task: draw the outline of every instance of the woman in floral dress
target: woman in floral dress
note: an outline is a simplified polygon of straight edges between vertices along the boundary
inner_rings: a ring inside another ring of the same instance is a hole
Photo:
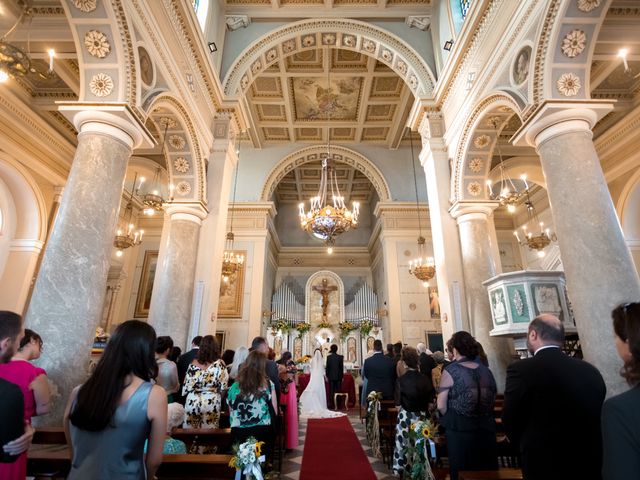
[[[218,428],[221,408],[221,402],[222,392],[227,389],[228,379],[228,374],[225,363],[219,358],[219,348],[213,336],[207,335],[202,340],[197,356],[189,366],[186,374],[182,393],[186,398],[185,409],[186,417],[184,423],[184,428]]]

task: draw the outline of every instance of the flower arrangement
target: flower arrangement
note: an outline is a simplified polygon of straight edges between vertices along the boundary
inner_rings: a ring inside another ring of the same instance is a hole
[[[297,359],[295,361],[296,364],[300,364],[307,363],[311,360],[311,356],[309,355],[305,355],[301,357],[300,357]]]
[[[236,479],[238,479],[243,475],[248,479],[263,480],[261,465],[260,464],[265,462],[265,456],[261,453],[263,442],[259,442],[253,437],[249,437],[246,442],[234,445],[233,448],[234,455],[230,461],[229,466],[236,469]]]
[[[324,319],[318,324],[317,328],[320,329],[327,328],[331,328],[331,323],[330,323],[325,319]]]
[[[381,400],[382,400],[383,396],[381,392],[371,391],[367,397],[368,402],[377,402]]]
[[[305,322],[300,322],[295,327],[299,334],[301,336],[310,330],[311,326],[309,323]]]
[[[379,403],[382,400],[383,396],[381,392],[371,391],[367,397],[368,403],[365,426],[367,439],[375,456],[380,456],[381,454],[380,448],[379,425],[378,415]]]
[[[374,326],[371,320],[369,319],[364,319],[360,324],[360,328],[359,326],[360,331],[363,336],[367,336],[370,333]]]
[[[405,455],[407,460],[407,465],[406,476],[413,480],[430,480],[434,479],[429,460],[425,455],[426,443],[428,442],[431,448],[432,456],[435,456],[435,446],[432,440],[436,432],[436,428],[432,422],[428,420],[420,420],[414,423],[411,423],[409,431],[409,443],[406,449]]]
[[[279,319],[271,323],[271,332],[273,335],[277,335],[279,331],[283,334],[287,333],[290,329],[291,328],[287,321],[283,319]]]
[[[343,341],[352,331],[356,330],[356,328],[351,322],[347,321],[339,322],[340,337]]]

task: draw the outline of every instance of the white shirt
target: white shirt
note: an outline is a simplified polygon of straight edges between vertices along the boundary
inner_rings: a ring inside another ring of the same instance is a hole
[[[539,348],[534,352],[534,356],[539,352],[542,350],[552,348],[560,348],[560,346],[556,345],[546,345]]]

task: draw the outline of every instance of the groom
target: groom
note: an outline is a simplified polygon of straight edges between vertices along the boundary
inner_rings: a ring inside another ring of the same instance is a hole
[[[343,356],[336,353],[338,349],[337,345],[333,344],[330,348],[330,353],[327,358],[326,363],[326,374],[329,384],[329,396],[330,404],[333,404],[334,400],[334,394],[341,389],[343,374]],[[336,409],[338,405],[334,405],[334,409]]]

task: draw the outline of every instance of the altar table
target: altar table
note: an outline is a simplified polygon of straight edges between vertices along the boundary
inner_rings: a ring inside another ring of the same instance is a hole
[[[351,374],[344,374],[341,387],[336,393],[347,393],[349,397],[348,407],[353,408],[356,404],[356,394],[354,378]],[[310,380],[310,374],[298,374],[298,386],[297,388],[300,395],[307,386]],[[329,385],[325,376],[325,387],[327,399],[327,405],[332,405],[334,399],[329,399]]]

